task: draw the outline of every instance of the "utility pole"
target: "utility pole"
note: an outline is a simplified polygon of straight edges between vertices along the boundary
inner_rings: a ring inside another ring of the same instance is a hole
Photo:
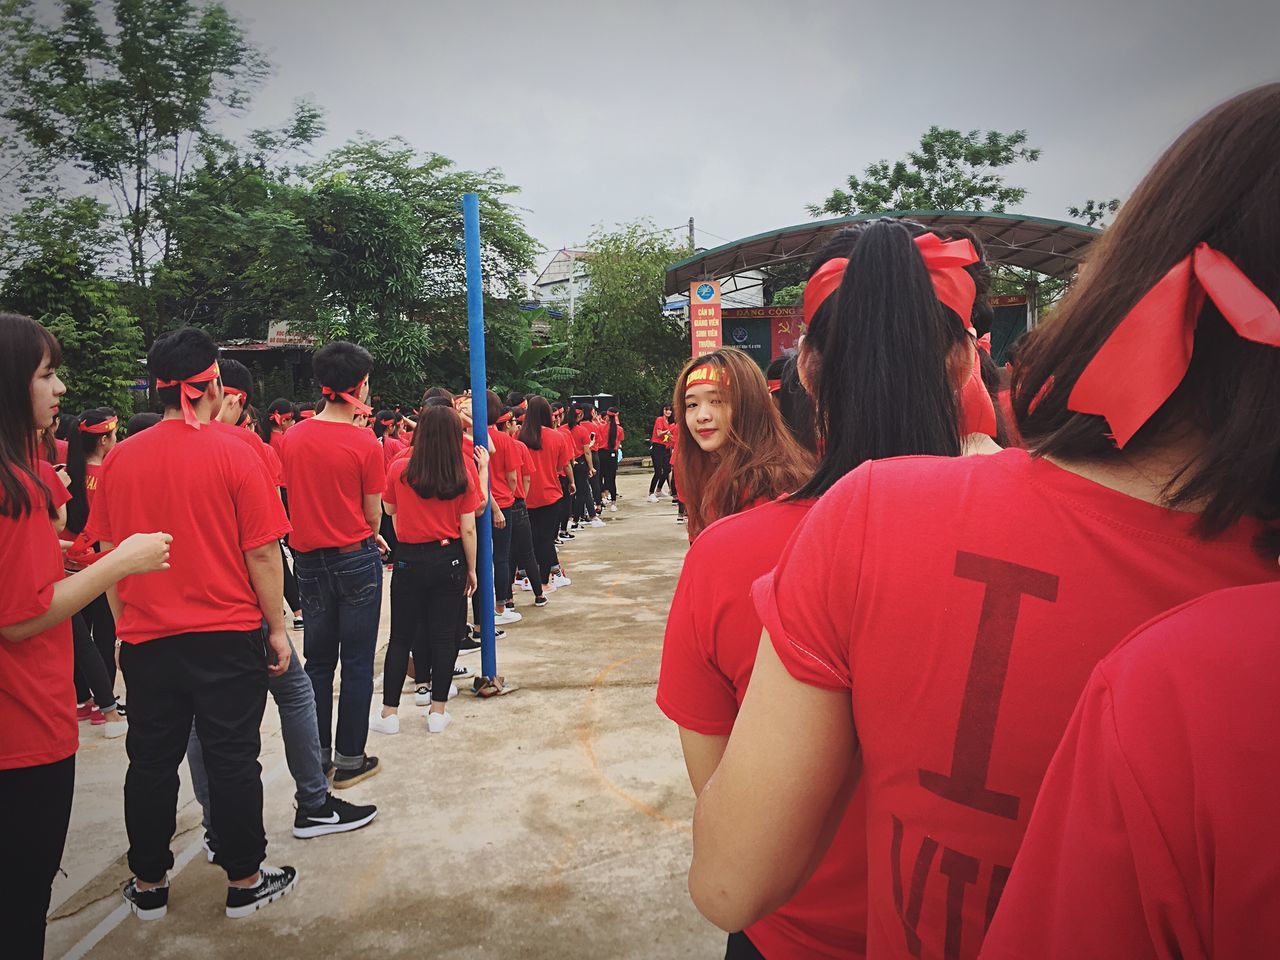
[[[690,217],[688,221],[689,249],[691,254],[696,250],[694,218]]]

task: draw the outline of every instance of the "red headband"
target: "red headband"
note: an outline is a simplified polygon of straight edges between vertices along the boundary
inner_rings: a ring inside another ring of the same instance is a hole
[[[728,381],[727,371],[710,364],[702,364],[689,372],[685,381],[685,390],[693,386],[702,384],[727,385]]]
[[[381,425],[386,426],[392,426],[396,421],[394,417],[389,419],[379,419],[378,421]]]
[[[216,359],[209,368],[202,372],[187,378],[171,380],[155,380],[156,389],[174,387],[180,388],[180,404],[185,422],[196,429],[200,428],[201,424],[191,404],[191,400],[198,400],[203,394],[209,382],[218,379],[220,374]]]
[[[767,381],[769,392],[774,393],[780,392],[782,388],[782,381],[779,379],[771,379]]]
[[[302,419],[308,419],[312,418],[316,416],[316,411],[313,409],[302,409],[299,414]]]
[[[269,419],[279,425],[283,425],[286,421],[291,422],[293,421],[294,417],[292,413],[284,413],[277,411],[269,414]]]
[[[358,415],[367,415],[373,412],[372,407],[358,399],[357,395],[360,389],[367,381],[367,376],[354,387],[346,391],[339,391],[327,386],[321,386],[321,393],[327,400],[335,402],[340,400],[351,404]]]
[[[78,428],[79,432],[89,434],[106,435],[115,431],[118,424],[118,418],[113,416],[98,424],[91,425],[83,422],[79,423]]]
[[[510,421],[514,415],[509,411],[508,411],[501,414],[496,420],[496,424],[500,425]]]
[[[224,386],[224,393],[240,397],[242,401],[247,403],[248,399],[248,395],[245,391],[232,387]]]
[[[1186,375],[1192,355],[1195,330],[1207,295],[1241,338],[1280,348],[1280,309],[1224,254],[1203,243],[1175,264],[1134,306],[1111,333],[1080,376],[1067,399],[1069,410],[1106,417],[1118,449],[1125,445],[1171,395]]]
[[[971,317],[976,290],[973,278],[963,267],[980,261],[971,241],[966,239],[945,240],[933,233],[925,233],[913,239],[929,273],[932,285],[939,301],[957,313],[963,323],[967,326]],[[807,283],[804,293],[803,319],[806,325],[810,323],[818,308],[839,287],[849,262],[847,258],[835,258],[823,264]]]

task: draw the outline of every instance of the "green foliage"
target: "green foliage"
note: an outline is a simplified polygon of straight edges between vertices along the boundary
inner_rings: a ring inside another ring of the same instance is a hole
[[[525,394],[552,395],[579,376],[581,371],[559,362],[568,349],[568,343],[562,342],[534,345],[531,326],[540,322],[549,323],[547,311],[541,307],[530,313],[527,328],[513,332],[512,336],[492,342],[487,336],[486,349],[487,371],[491,388],[504,397],[512,391]]]
[[[1103,227],[1107,218],[1116,213],[1122,204],[1118,198],[1112,198],[1108,200],[1097,200],[1090,198],[1080,207],[1072,206],[1068,207],[1068,213],[1074,219],[1083,221],[1089,227]]]
[[[608,232],[595,232],[587,245],[588,256],[584,258],[588,286],[577,301],[577,312],[568,327],[569,363],[581,371],[576,381],[580,393],[606,392],[618,395],[624,421],[633,428],[626,447],[630,455],[647,448],[647,430],[655,410],[668,401],[681,366],[689,357],[689,337],[683,319],[663,312],[665,267],[688,253],[684,247],[672,245],[649,221],[637,221]]]
[[[781,288],[774,292],[771,305],[778,306],[789,306],[802,304],[805,286],[804,282]]]
[[[1019,162],[1031,163],[1039,159],[1040,150],[1027,146],[1028,135],[1024,129],[1005,134],[995,130],[967,132],[933,126],[921,137],[919,150],[910,151],[906,159],[893,162],[884,159],[868,166],[861,178],[850,174],[845,189],[836,188],[823,203],[807,205],[808,212],[815,217],[865,214],[894,210],[963,210],[1004,212],[1008,205],[1020,203],[1027,193],[1024,188],[1007,185],[1001,170]]]

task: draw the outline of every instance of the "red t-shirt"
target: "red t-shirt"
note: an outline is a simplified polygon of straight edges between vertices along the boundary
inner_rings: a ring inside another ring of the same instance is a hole
[[[575,457],[580,457],[590,451],[595,432],[591,425],[580,423],[571,428]]]
[[[86,500],[87,504],[91,507],[97,490],[102,470],[102,464],[96,464],[86,463],[84,481]]]
[[[13,642],[0,638],[0,771],[56,763],[74,754],[78,745],[78,725],[76,720],[72,633],[69,618],[24,641]],[[43,614],[51,606],[55,586],[64,576],[62,551],[48,513],[48,501],[36,485],[23,476],[22,481],[31,500],[31,510],[23,517],[0,516],[0,609],[0,624],[10,626]],[[41,461],[36,470],[52,495],[55,508],[68,501],[67,492],[48,464]],[[10,825],[8,829],[21,829],[21,825]]]
[[[534,466],[526,499],[528,507],[532,509],[543,507],[558,502],[564,496],[559,482],[560,470],[572,461],[571,440],[565,432],[543,427],[541,434],[541,450],[530,450]]]
[[[982,958],[1153,960],[1274,957],[1280,947],[1280,828],[1274,799],[1280,784],[1280,699],[1275,692],[1280,670],[1280,584],[1223,590],[1194,601],[1148,624],[1097,666],[1045,778],[1030,825],[982,952]]]
[[[1103,487],[1018,449],[989,456],[954,458],[913,457],[867,463],[844,478],[815,505],[784,551],[774,572],[753,588],[757,609],[784,664],[801,682],[850,692],[867,796],[870,906],[869,952],[876,957],[975,957],[1011,868],[1045,770],[1092,669],[1130,630],[1162,611],[1216,588],[1275,580],[1280,569],[1252,551],[1257,522],[1240,523],[1210,543],[1193,536],[1195,516],[1161,508]],[[998,521],[974,503],[999,504]]]
[[[672,720],[687,730],[710,736],[729,735],[751,678],[762,626],[750,598],[751,584],[770,570],[795,529],[813,503],[778,500],[732,516],[708,527],[687,553],[667,622],[657,694],[658,707]],[[860,958],[865,956],[867,908],[864,790],[857,790],[826,855],[806,884],[787,904],[744,931],[760,952],[772,960],[803,960],[807,958]]]
[[[56,459],[54,462],[60,464],[66,464],[68,459],[69,441],[55,438],[54,442]]]
[[[485,499],[479,488],[478,471],[472,462],[464,461],[468,482],[467,492],[448,500],[420,497],[403,477],[410,461],[402,458],[393,464],[387,476],[387,485],[383,497],[385,502],[398,508],[394,520],[397,538],[401,543],[424,543],[458,539],[461,535],[461,516],[473,512],[485,503]]]
[[[659,416],[655,420],[651,438],[651,443],[663,445],[669,448],[673,446],[675,441],[676,425],[673,421],[668,421],[664,416]]]
[[[615,452],[620,448],[625,437],[625,432],[620,422],[618,425],[614,444],[610,445],[608,440],[610,425],[608,418],[597,425],[596,436],[596,444],[598,449],[611,452]]]
[[[270,483],[275,487],[281,486],[281,465],[278,457],[267,444],[263,443],[257,433],[213,419],[206,425],[211,429],[235,438],[249,447],[262,465]]]
[[[193,632],[249,631],[260,627],[263,617],[242,554],[290,533],[280,498],[260,460],[239,438],[207,425],[197,431],[179,419],[167,419],[115,447],[104,460],[102,476],[85,531],[87,540],[120,543],[135,532],[165,532],[172,535],[169,570],[125,577],[117,586],[124,608],[116,630],[123,643],[141,643],[158,638]]]
[[[269,444],[283,460],[283,446],[287,435],[286,431],[275,430],[269,434]]]
[[[384,491],[386,470],[382,447],[370,433],[347,423],[310,418],[291,427],[285,437],[282,453],[293,532],[290,538],[291,549],[300,552],[350,545],[372,536],[370,525],[364,514],[364,496]]]
[[[517,441],[515,445],[519,452],[520,461],[518,483],[518,493],[520,499],[526,499],[535,468],[533,455],[527,446]]]
[[[409,448],[409,445],[396,437],[384,436],[380,442],[382,446],[384,455],[384,464],[388,469],[393,461],[402,453]]]
[[[521,456],[518,447],[522,446],[504,431],[497,427],[489,427],[490,454],[489,475],[490,490],[497,506],[504,510],[514,503],[515,495],[507,480],[507,474],[513,472],[519,473]]]

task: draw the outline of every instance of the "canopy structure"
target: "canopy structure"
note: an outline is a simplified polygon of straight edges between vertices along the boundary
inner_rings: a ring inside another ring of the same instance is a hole
[[[979,237],[991,262],[1008,264],[1062,279],[1071,276],[1100,231],[1077,223],[1013,214],[961,211],[896,211],[815,221],[773,230],[698,253],[667,268],[665,280],[666,294],[687,293],[691,281],[732,278],[745,271],[765,269],[815,255],[833,234],[850,224],[888,217],[909,219],[926,226],[966,227]],[[761,282],[755,277],[741,285],[729,282],[726,292]]]

